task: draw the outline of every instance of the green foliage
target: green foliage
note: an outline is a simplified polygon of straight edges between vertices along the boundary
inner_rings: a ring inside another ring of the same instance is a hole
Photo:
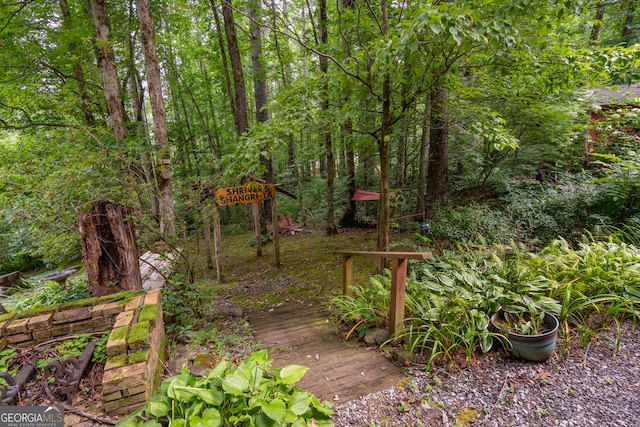
[[[0,352],[0,372],[4,372],[8,373],[14,377],[17,375],[19,368],[19,363],[14,363],[14,359],[18,354],[16,349],[11,347],[7,347]],[[8,384],[4,384],[5,386]],[[1,381],[5,380],[0,380]]]
[[[480,236],[489,243],[502,242],[508,242],[515,239],[519,236],[517,229],[505,212],[488,205],[473,203],[467,206],[441,208],[436,215],[436,219],[431,224],[435,235],[453,242],[462,243],[475,240]]]
[[[106,331],[108,332],[103,333],[95,348],[92,358],[92,363],[102,364],[106,363],[107,359],[107,355],[106,346],[110,335],[110,331]]]
[[[585,238],[575,249],[565,240],[555,240],[539,253],[532,253],[516,245],[508,253],[500,246],[480,248],[459,245],[456,251],[446,250],[437,257],[415,264],[407,284],[405,329],[399,332],[397,338],[403,338],[411,351],[427,353],[430,367],[433,363],[453,359],[456,354],[463,353],[468,360],[477,351],[486,352],[491,348],[492,338],[507,339],[492,332],[489,327],[490,317],[500,309],[515,314],[534,313],[527,327],[533,330],[544,311],[557,315],[566,333],[571,326],[583,327],[590,315],[599,314],[615,321],[630,317],[637,319],[640,311],[640,248],[613,239],[597,240]],[[390,294],[389,280],[375,280],[382,288],[355,287],[354,298],[340,297],[333,299],[344,320],[357,327],[370,321],[380,324],[381,319],[368,319],[367,313],[376,313],[383,317],[388,311],[388,305],[376,301]]]
[[[59,344],[55,346],[55,350],[60,354],[60,360],[65,359],[69,357],[79,357],[89,342],[91,337],[88,335],[83,335],[75,338],[66,340]]]
[[[184,370],[181,374],[163,381],[158,391],[147,406],[119,422],[116,426],[127,427],[157,425],[165,421],[174,426],[212,426],[333,426],[330,417],[333,413],[326,403],[322,403],[310,393],[292,386],[304,376],[307,368],[299,365],[289,365],[281,368],[273,369],[266,351],[254,352],[248,359],[235,366],[225,360],[220,361],[205,377],[198,377]]]
[[[84,280],[68,280],[66,284],[62,285],[54,281],[48,281],[44,282],[35,280],[30,280],[31,289],[23,292],[12,295],[7,307],[15,301],[13,312],[21,313],[43,307],[55,305],[84,299],[89,297],[88,283],[86,279]]]
[[[375,276],[370,279],[369,285],[365,287],[357,285],[353,286],[353,297],[342,295],[337,296],[332,299],[331,304],[338,312],[343,313],[340,320],[348,324],[362,324],[371,327],[384,327],[386,323],[386,319],[390,304],[390,280],[388,276]]]

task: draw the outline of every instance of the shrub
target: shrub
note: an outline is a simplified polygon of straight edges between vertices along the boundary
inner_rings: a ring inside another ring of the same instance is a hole
[[[456,243],[464,243],[470,241],[477,240],[479,236],[491,243],[498,242],[507,242],[517,238],[517,230],[510,221],[509,217],[499,209],[491,207],[487,205],[475,204],[454,208],[447,207],[437,211],[436,218],[432,223],[432,229],[437,236],[446,238],[448,241]]]

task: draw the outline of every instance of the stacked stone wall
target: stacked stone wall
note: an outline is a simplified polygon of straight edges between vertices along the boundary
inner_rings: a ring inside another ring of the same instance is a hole
[[[159,383],[165,358],[165,335],[162,313],[160,289],[154,289],[143,294],[113,302],[114,295],[91,300],[71,306],[54,308],[36,313],[18,315],[11,313],[0,316],[0,351],[9,345],[21,348],[28,348],[41,343],[66,336],[105,332],[111,330],[107,344],[107,361],[105,365],[102,385],[103,401],[106,415],[125,415],[147,403]]]

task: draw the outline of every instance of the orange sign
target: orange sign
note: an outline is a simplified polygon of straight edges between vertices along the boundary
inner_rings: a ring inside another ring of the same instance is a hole
[[[217,189],[215,195],[215,202],[220,206],[225,206],[234,205],[239,203],[243,204],[258,203],[262,202],[264,200],[275,198],[275,186],[272,184],[264,184],[256,182],[250,182],[242,186]]]

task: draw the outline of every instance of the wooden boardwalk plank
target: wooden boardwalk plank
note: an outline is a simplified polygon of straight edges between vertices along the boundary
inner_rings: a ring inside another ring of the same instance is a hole
[[[267,349],[275,367],[279,367],[291,364],[303,365],[309,368],[304,378],[296,385],[311,392],[322,400],[335,400],[343,402],[396,385],[404,376],[399,368],[375,349],[344,342],[338,335],[336,328],[328,319],[328,313],[321,307],[313,303],[288,302],[267,310],[251,313],[249,317],[254,329],[257,341]]]

